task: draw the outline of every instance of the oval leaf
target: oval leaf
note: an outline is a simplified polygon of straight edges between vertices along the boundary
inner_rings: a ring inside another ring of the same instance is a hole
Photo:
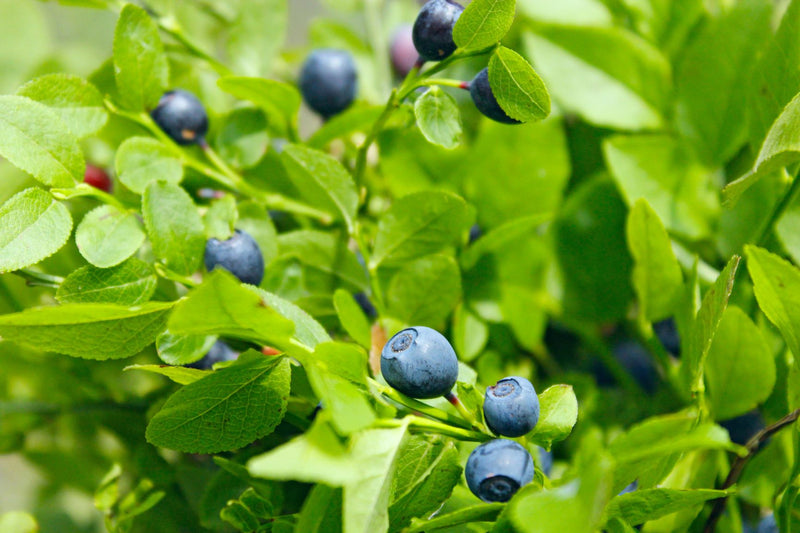
[[[455,99],[436,86],[433,86],[416,100],[414,107],[415,114],[420,130],[429,142],[440,145],[448,149],[452,149],[459,145],[462,131],[459,111]]]
[[[542,120],[550,114],[550,97],[543,81],[523,57],[508,48],[500,47],[495,52],[489,62],[489,80],[492,91],[502,109],[511,117],[522,122]]]
[[[16,194],[0,208],[0,273],[11,271],[33,265],[56,252],[66,243],[72,228],[72,220],[67,208],[42,189],[30,188]]]
[[[43,184],[53,187],[71,187],[84,178],[85,162],[76,137],[53,110],[42,104],[21,96],[2,95],[0,99],[0,154],[17,167],[30,174]]]
[[[462,51],[471,51],[480,50],[498,42],[503,38],[510,28],[514,19],[516,4],[516,0],[473,0],[460,16],[453,30],[453,40]]]
[[[117,150],[115,161],[116,172],[121,182],[132,191],[141,195],[150,181],[160,180],[170,183],[179,184],[183,176],[183,164],[168,147],[156,139],[144,137],[133,137],[125,140]]]
[[[77,228],[75,238],[76,244],[81,254],[88,261],[95,266],[101,268],[107,268],[117,265],[135,253],[144,241],[145,235],[140,226],[140,222],[135,214],[121,211],[115,207],[108,205],[104,205],[93,210],[86,215]]]
[[[57,300],[62,303],[108,303],[120,305],[137,305],[148,301],[156,290],[157,279],[153,268],[148,264],[135,258],[131,258],[123,263],[111,268],[99,268],[89,265],[74,271],[60,285],[56,293]]]

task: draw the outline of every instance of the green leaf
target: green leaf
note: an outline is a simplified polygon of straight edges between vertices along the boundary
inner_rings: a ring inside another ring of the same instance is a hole
[[[93,265],[100,268],[108,268],[119,264],[134,254],[144,242],[145,236],[137,216],[130,212],[124,212],[111,205],[103,205],[89,212],[77,227],[75,237],[76,244],[82,256]]]
[[[125,358],[137,354],[154,341],[156,337],[164,328],[173,303],[150,303],[135,307],[126,307],[108,304],[66,304],[54,307],[43,307],[28,309],[20,313],[0,315],[0,335],[4,340],[20,343],[42,351],[50,351],[88,359],[100,360]]]
[[[183,365],[195,362],[203,358],[209,351],[218,339],[217,335],[180,335],[171,333],[169,330],[165,330],[156,338],[156,347],[159,357],[163,361],[169,365]]]
[[[288,22],[288,0],[244,0],[239,3],[238,13],[230,28],[230,37],[228,41],[228,50],[234,70],[248,76],[266,76],[271,72],[273,64],[284,43]]]
[[[728,491],[720,490],[688,490],[665,488],[657,488],[653,489],[642,489],[617,496],[611,500],[605,511],[605,520],[610,521],[616,518],[622,519],[630,525],[638,525],[651,520],[656,520],[664,516],[700,506],[706,501],[720,498],[728,494]]]
[[[149,110],[155,107],[169,83],[169,67],[156,23],[145,10],[132,4],[126,4],[122,9],[115,31],[113,45],[114,72],[121,105],[133,111]]]
[[[460,197],[448,193],[433,191],[428,191],[409,195],[395,201],[390,209],[380,219],[373,252],[369,266],[370,270],[375,270],[378,266],[402,264],[409,260],[425,255],[435,253],[452,244],[460,237],[468,224],[470,215],[467,205]]]
[[[340,236],[327,232],[312,230],[300,230],[281,234],[278,239],[281,258],[294,257],[309,268],[317,270],[338,278],[347,285],[364,291],[368,285],[364,269],[355,254],[347,248],[347,243]]]
[[[747,413],[763,402],[770,396],[776,380],[775,362],[770,349],[760,330],[742,310],[734,306],[730,306],[725,310],[710,348],[705,366],[705,375],[715,420],[726,420]]]
[[[459,453],[452,440],[434,436],[413,436],[405,441],[399,455],[402,459],[398,464],[392,480],[391,502],[389,507],[390,531],[398,531],[410,524],[412,519],[419,516],[428,516],[436,511],[449,496],[461,477],[462,469],[459,463]]]
[[[169,269],[181,275],[190,275],[198,269],[205,249],[204,225],[191,198],[186,191],[177,185],[161,181],[148,183],[142,198],[142,213],[155,256]]]
[[[661,222],[646,200],[640,198],[634,205],[628,216],[627,227],[627,237],[629,249],[634,260],[633,277],[633,284],[638,296],[641,315],[648,321],[655,321],[666,318],[671,315],[682,288],[683,280],[682,272],[673,252],[670,239]]]
[[[323,326],[304,310],[288,301],[276,295],[255,287],[249,286],[245,286],[260,296],[265,303],[273,308],[284,317],[294,323],[294,337],[306,346],[312,348],[321,343],[331,341],[331,338]]]
[[[682,372],[687,381],[690,391],[694,393],[703,390],[703,371],[707,355],[730,297],[740,260],[739,256],[734,255],[720,274],[712,287],[708,290],[703,298],[701,306],[692,324],[686,354],[682,359]]]
[[[345,169],[340,162],[327,154],[301,145],[287,144],[281,154],[281,159],[292,181],[305,198],[314,206],[344,220],[351,234],[354,230],[354,224],[358,202],[358,195],[352,176]]]
[[[733,156],[746,139],[747,121],[741,119],[749,112],[747,98],[751,79],[757,71],[753,68],[766,38],[770,32],[770,20],[773,8],[770,4],[755,0],[738,2],[706,22],[682,53],[676,72],[678,128],[704,162],[715,166],[724,163]]]
[[[319,149],[323,149],[332,141],[350,134],[357,131],[367,132],[380,116],[384,108],[377,106],[361,106],[356,103],[345,111],[330,118],[306,140],[306,144],[313,148]]]
[[[134,370],[138,370],[162,375],[181,385],[187,385],[195,382],[206,376],[210,372],[202,370],[180,366],[156,365],[145,365],[137,364],[124,367],[124,371]]]
[[[17,94],[41,103],[52,109],[68,127],[77,138],[82,138],[96,133],[106,124],[108,117],[101,94],[92,84],[78,76],[67,74],[49,74],[35,79],[20,88]]]
[[[301,103],[301,95],[294,86],[283,82],[261,78],[252,78],[231,76],[220,78],[217,83],[220,89],[240,99],[247,100],[264,110],[267,115],[269,124],[286,127],[295,123]]]
[[[668,101],[670,85],[670,65],[664,56],[654,47],[634,34],[620,27],[583,27],[568,25],[536,25],[535,32],[525,35],[526,48],[539,73],[546,81],[551,95],[565,111],[577,113],[591,124],[629,130],[655,129],[663,125],[663,113]]]
[[[789,348],[795,356],[796,365],[800,355],[800,271],[792,264],[776,255],[756,246],[745,246],[745,252],[749,274],[753,282],[755,295],[759,306],[768,319],[778,328]]]
[[[342,533],[342,489],[330,487],[323,484],[317,484],[311,490],[304,503],[295,528],[295,532],[314,533]]]
[[[176,305],[169,322],[169,331],[174,334],[190,334],[199,335],[224,334],[269,345],[280,349],[287,345],[294,329],[292,322],[283,316],[259,295],[263,293],[249,289],[224,270],[218,269],[209,274],[201,285],[193,290]]]
[[[594,321],[611,321],[625,316],[632,293],[630,283],[632,266],[625,239],[626,208],[612,182],[603,176],[582,184],[568,199],[553,227],[558,260],[564,276],[564,311],[567,316]]]
[[[340,322],[345,331],[359,344],[363,347],[369,349],[371,346],[371,331],[369,321],[357,302],[351,294],[346,289],[337,289],[333,297],[333,302]]]
[[[266,265],[269,265],[278,254],[277,243],[277,232],[271,219],[263,206],[251,201],[245,201],[237,205],[239,215],[239,219],[237,224],[237,228],[249,233],[259,245]]]
[[[443,91],[437,86],[432,86],[413,104],[418,127],[428,141],[448,149],[452,149],[459,145],[462,131],[459,111],[455,99]]]
[[[132,191],[138,194],[142,194],[149,183],[158,180],[174,184],[180,183],[183,177],[183,166],[181,161],[169,147],[154,138],[144,137],[130,137],[121,144],[116,152],[115,165],[117,175],[120,181]]]
[[[632,205],[641,198],[645,198],[669,231],[692,240],[699,240],[710,236],[719,212],[719,202],[717,188],[713,175],[693,158],[689,149],[673,138],[665,135],[649,135],[645,136],[617,136],[607,139],[603,144],[604,155],[611,173],[627,203]]]
[[[550,96],[543,81],[523,57],[512,50],[501,46],[495,51],[490,60],[488,70],[490,85],[493,93],[502,109],[512,118],[522,122],[537,121],[542,120],[550,114]]]
[[[267,120],[262,110],[250,107],[235,108],[230,114],[226,116],[223,123],[214,139],[214,144],[220,156],[236,168],[249,168],[255,166],[265,154],[269,144],[269,137],[267,133]]]
[[[56,299],[61,303],[108,303],[127,306],[137,305],[147,302],[155,292],[157,284],[157,279],[153,268],[148,264],[135,258],[131,258],[126,261],[112,268],[99,268],[89,265],[78,269],[71,273],[60,285],[56,293]]]
[[[453,318],[452,335],[454,347],[461,360],[469,362],[476,358],[483,350],[487,343],[489,335],[489,329],[486,323],[466,306],[462,304],[456,308]]]
[[[444,321],[457,305],[461,297],[461,276],[457,263],[450,255],[434,254],[409,262],[393,276],[386,294],[388,314],[407,324],[423,325],[433,327],[441,327]]]
[[[241,355],[236,363],[184,387],[170,397],[158,413],[151,419],[146,432],[147,441],[156,446],[192,453],[216,453],[240,448],[272,432],[282,419],[285,412],[290,388],[290,370],[289,359],[282,357],[267,358],[257,352],[251,351]]]
[[[208,238],[215,238],[219,240],[227,240],[233,235],[238,217],[238,214],[235,197],[231,195],[226,195],[221,198],[214,200],[204,215],[203,220]]]
[[[30,266],[55,253],[65,244],[70,235],[72,227],[72,220],[67,208],[42,189],[30,188],[13,195],[0,209],[0,272],[7,272]]]
[[[11,511],[0,514],[0,531],[3,531],[7,533],[37,533],[40,531],[37,523],[34,517],[27,513],[19,511]]]
[[[45,185],[52,187],[71,187],[84,179],[85,163],[77,139],[54,111],[42,104],[21,96],[2,95],[0,99],[0,154],[10,162]]]
[[[430,533],[442,529],[446,529],[471,524],[477,522],[494,522],[501,511],[505,508],[505,504],[497,503],[481,503],[483,504],[463,508],[425,521],[412,517],[411,526],[405,533]]]
[[[567,385],[554,385],[539,394],[540,408],[539,420],[535,428],[528,436],[529,440],[549,450],[553,443],[565,439],[571,432],[577,420],[578,412],[578,402],[572,387]]]
[[[516,0],[475,0],[470,3],[459,17],[453,30],[453,39],[459,49],[466,52],[471,51],[481,50],[498,42],[506,35],[514,20]]]

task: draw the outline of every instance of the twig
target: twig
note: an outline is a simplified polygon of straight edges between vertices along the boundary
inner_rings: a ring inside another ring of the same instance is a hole
[[[760,431],[749,440],[746,445],[747,455],[738,457],[733,464],[726,479],[720,490],[728,489],[737,482],[749,460],[757,454],[762,444],[774,434],[795,422],[800,416],[800,409],[796,409],[773,424]],[[728,497],[726,496],[714,501],[714,505],[703,529],[704,533],[714,533],[717,523],[724,511]]]

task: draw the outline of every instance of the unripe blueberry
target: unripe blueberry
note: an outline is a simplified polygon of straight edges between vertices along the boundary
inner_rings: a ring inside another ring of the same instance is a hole
[[[464,8],[459,4],[450,0],[429,0],[421,9],[414,24],[412,31],[413,43],[420,57],[427,61],[440,61],[451,55],[457,47],[453,39],[453,29]]]
[[[232,237],[223,241],[213,238],[208,239],[205,250],[204,261],[206,268],[210,273],[214,268],[220,267],[230,272],[242,282],[257,286],[261,283],[264,273],[264,260],[260,248],[254,239],[247,233],[237,229]]]
[[[208,117],[202,103],[191,93],[184,90],[177,89],[166,93],[161,98],[157,106],[151,113],[152,118],[163,131],[178,144],[187,145],[199,143],[203,140],[208,128]]]
[[[534,466],[532,458],[526,449],[515,441],[504,439],[496,439],[480,445],[472,452],[468,459],[465,470],[465,478],[470,489],[477,497],[486,502],[507,502],[523,486],[531,482],[534,474]]]
[[[484,417],[488,426],[495,434],[511,437],[520,437],[531,431],[536,425],[539,418],[540,406],[538,397],[532,384],[526,378],[513,376],[501,379],[493,386],[487,387],[483,405]]]
[[[488,74],[488,68],[483,68],[473,79],[470,83],[469,88],[470,94],[477,109],[485,116],[495,121],[507,124],[519,124],[519,121],[510,117],[500,106],[490,86]]]
[[[112,189],[112,181],[106,172],[101,168],[91,165],[86,166],[83,182],[105,192],[110,193]]]
[[[328,118],[341,112],[350,106],[356,97],[357,89],[357,72],[355,63],[350,53],[344,50],[330,49],[319,49],[313,51],[308,57],[302,67],[300,75],[299,86],[304,99],[309,107],[323,117]]]
[[[415,65],[419,57],[419,55],[414,45],[411,25],[403,25],[395,31],[391,41],[390,50],[391,61],[394,72],[400,78],[405,78]]]
[[[205,370],[211,369],[215,363],[234,360],[238,358],[238,353],[225,343],[221,341],[217,341],[203,358],[193,363],[186,365],[187,367]]]
[[[391,338],[385,345],[381,354],[381,372],[387,383],[400,392],[412,398],[432,398],[445,395],[450,392],[457,379],[458,373],[458,363],[456,355],[448,340],[438,332],[428,327],[418,326],[402,330]]]
[[[769,514],[760,521],[757,529],[757,533],[779,533],[779,532],[774,514]]]

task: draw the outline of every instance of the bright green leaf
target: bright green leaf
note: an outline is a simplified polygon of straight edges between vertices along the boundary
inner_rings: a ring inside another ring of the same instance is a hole
[[[553,443],[565,439],[571,432],[577,420],[578,412],[578,402],[572,387],[567,385],[554,385],[539,394],[540,408],[540,415],[538,423],[534,429],[528,436],[530,440],[545,448],[549,449]]]
[[[345,331],[357,342],[363,347],[369,349],[371,345],[371,333],[370,324],[368,319],[352,295],[346,289],[337,289],[333,297],[333,302],[340,322]]]
[[[514,19],[516,0],[473,0],[466,8],[460,16],[453,30],[453,39],[461,51],[471,51],[480,50],[499,42],[510,29]]]
[[[244,0],[238,3],[238,13],[230,28],[230,37],[227,44],[232,66],[235,71],[248,76],[265,76],[270,73],[276,57],[284,44],[288,23],[288,0]]]
[[[201,379],[207,375],[208,371],[180,366],[156,365],[145,365],[138,364],[134,365],[130,365],[124,368],[125,371],[134,370],[138,370],[162,375],[181,385],[187,385],[195,382]]]
[[[459,145],[462,131],[460,119],[460,113],[454,98],[443,91],[437,86],[433,86],[417,99],[414,105],[415,116],[420,130],[429,142],[451,149]]]
[[[93,265],[99,268],[107,268],[115,266],[126,260],[137,251],[144,241],[145,236],[137,216],[129,212],[124,212],[111,205],[103,205],[89,212],[77,227],[75,237],[76,244],[82,256]]]
[[[117,148],[115,163],[116,172],[120,181],[133,192],[142,194],[149,183],[153,181],[159,180],[174,184],[180,183],[183,177],[183,164],[170,148],[154,138],[144,137],[129,137]]]
[[[126,261],[111,268],[99,268],[89,265],[73,271],[60,285],[56,293],[56,297],[60,303],[107,303],[130,306],[146,303],[152,296],[156,290],[157,280],[154,270],[150,265],[135,258],[131,258]]]
[[[216,335],[180,335],[171,333],[169,330],[165,330],[156,338],[156,346],[157,352],[162,361],[169,365],[184,365],[195,362],[203,358],[214,345],[218,338]]]
[[[650,520],[655,520],[664,516],[699,506],[704,502],[725,496],[728,491],[716,490],[686,490],[666,488],[656,488],[654,489],[643,489],[620,495],[612,499],[605,511],[605,519],[609,521],[615,518],[624,519],[629,525],[638,525]]]
[[[493,54],[489,63],[489,80],[492,92],[502,109],[512,118],[522,122],[537,121],[542,120],[550,114],[550,97],[543,81],[523,57],[512,50],[501,46]]]
[[[405,323],[440,328],[447,317],[453,310],[461,298],[461,277],[457,263],[450,255],[434,254],[409,262],[393,276],[386,294],[387,306],[387,313]]]

